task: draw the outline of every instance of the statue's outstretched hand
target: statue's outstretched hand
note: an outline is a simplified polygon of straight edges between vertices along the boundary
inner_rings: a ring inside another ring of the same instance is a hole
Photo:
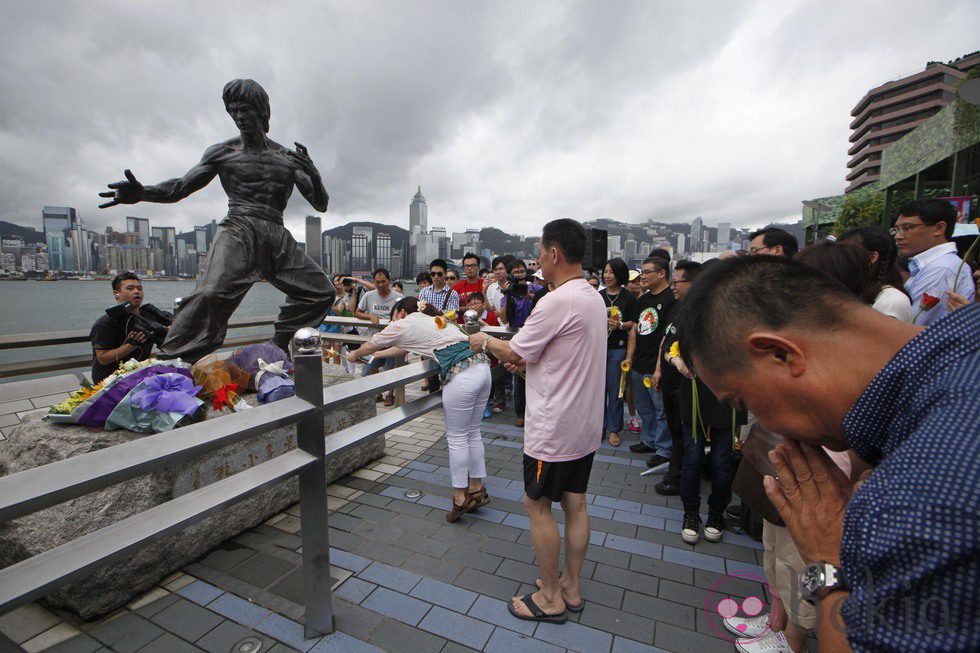
[[[306,147],[295,141],[296,152],[292,152],[287,149],[287,153],[297,164],[306,175],[312,178],[319,177],[319,173],[315,165],[309,155]]]
[[[145,187],[138,181],[130,170],[126,169],[124,173],[127,179],[108,184],[108,188],[113,189],[109,191],[101,192],[99,197],[110,198],[113,200],[100,205],[99,208],[106,208],[114,206],[118,204],[134,204],[142,201],[145,197]]]

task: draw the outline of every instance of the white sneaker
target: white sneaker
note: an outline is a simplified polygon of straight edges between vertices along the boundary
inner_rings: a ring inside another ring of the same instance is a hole
[[[738,637],[750,639],[759,637],[768,631],[770,615],[766,613],[751,618],[747,618],[735,616],[723,619],[723,622],[726,629]],[[744,626],[740,631],[739,626]]]
[[[742,653],[794,653],[782,632],[770,632],[763,637],[756,639],[738,639],[735,644],[736,650]]]

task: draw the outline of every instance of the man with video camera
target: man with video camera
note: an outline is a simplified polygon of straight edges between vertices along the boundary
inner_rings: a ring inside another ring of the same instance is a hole
[[[137,275],[131,272],[123,272],[112,280],[113,293],[117,304],[108,308],[92,327],[90,337],[93,349],[92,382],[99,383],[118,368],[120,361],[135,359],[141,361],[149,358],[153,345],[161,343],[172,320],[171,315],[149,304],[143,306],[143,288]]]

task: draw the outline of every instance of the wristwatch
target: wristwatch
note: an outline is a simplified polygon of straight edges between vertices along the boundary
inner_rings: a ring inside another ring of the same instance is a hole
[[[812,603],[830,593],[831,591],[845,589],[843,585],[840,570],[830,563],[822,561],[809,563],[801,573],[800,581],[803,599]]]

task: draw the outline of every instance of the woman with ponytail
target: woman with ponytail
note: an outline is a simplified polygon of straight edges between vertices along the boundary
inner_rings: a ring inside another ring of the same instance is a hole
[[[414,297],[405,297],[392,308],[390,324],[347,356],[353,362],[369,355],[382,358],[401,356],[411,353],[434,359],[439,363],[451,479],[453,488],[453,504],[446,521],[454,522],[466,513],[491,502],[483,480],[486,475],[484,446],[480,426],[491,389],[491,374],[487,355],[471,351],[468,337],[452,322],[442,317],[434,307]]]

